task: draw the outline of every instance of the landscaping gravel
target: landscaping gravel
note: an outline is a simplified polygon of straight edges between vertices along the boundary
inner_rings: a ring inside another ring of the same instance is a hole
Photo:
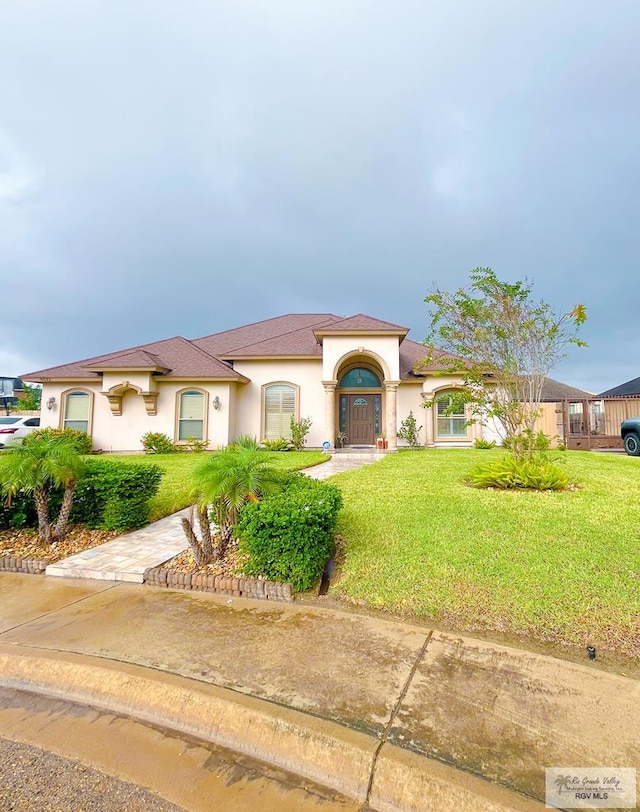
[[[41,749],[0,738],[0,811],[5,812],[124,812],[186,812],[182,808],[166,801],[142,788],[109,776],[75,761],[63,758]]]

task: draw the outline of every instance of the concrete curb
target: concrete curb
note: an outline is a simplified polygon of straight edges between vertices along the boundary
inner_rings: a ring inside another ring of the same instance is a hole
[[[287,770],[363,802],[370,796],[370,804],[381,812],[427,812],[451,808],[476,812],[530,812],[544,808],[541,804],[449,766],[385,743],[381,747],[378,739],[329,721],[243,694],[169,673],[96,657],[51,651],[16,645],[0,644],[0,685],[67,700],[117,713],[200,738],[242,753]]]

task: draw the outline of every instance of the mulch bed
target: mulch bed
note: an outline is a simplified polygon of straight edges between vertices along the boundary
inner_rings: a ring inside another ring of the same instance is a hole
[[[224,556],[213,563],[201,565],[197,564],[190,549],[186,550],[163,564],[163,568],[171,571],[192,574],[232,576],[241,574],[241,570],[248,559],[248,555],[238,552],[238,543],[236,539],[232,539],[228,546]]]
[[[28,559],[43,559],[52,563],[109,541],[120,534],[116,531],[90,530],[80,526],[70,526],[63,541],[47,546],[43,546],[38,543],[37,531],[31,529],[9,530],[0,530],[0,558],[7,556]]]

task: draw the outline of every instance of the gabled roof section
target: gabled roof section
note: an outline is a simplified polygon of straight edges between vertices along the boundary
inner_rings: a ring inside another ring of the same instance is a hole
[[[400,346],[400,379],[409,379],[424,378],[427,374],[438,371],[442,371],[443,367],[437,363],[437,359],[443,357],[449,357],[443,352],[437,350],[432,353],[434,359],[428,364],[423,364],[429,353],[429,348],[422,344],[409,339],[405,339]]]
[[[404,327],[377,319],[364,314],[358,314],[347,318],[343,318],[328,325],[318,327],[314,329],[314,334],[319,341],[325,336],[334,335],[355,335],[359,334],[368,335],[385,335],[399,336],[401,343],[410,330]]]
[[[402,344],[400,348],[400,379],[423,378],[430,374],[446,371],[447,366],[447,360],[455,361],[455,356],[437,348],[432,348],[414,341],[407,339]]]
[[[220,379],[246,381],[245,377],[236,372],[229,366],[186,339],[180,336],[139,346],[116,353],[112,353],[29,373],[23,378],[39,382],[51,380],[94,380],[99,378],[101,370],[114,368],[130,371],[142,368],[146,370],[155,371],[151,364],[168,371],[162,374],[162,378]],[[143,362],[146,366],[140,367],[138,362]]]
[[[192,340],[194,344],[207,352],[220,358],[231,359],[240,357],[279,356],[320,356],[321,352],[313,335],[312,328],[338,321],[340,317],[330,314],[289,314]]]
[[[640,377],[626,382],[618,386],[601,393],[598,397],[605,398],[640,396]]]
[[[122,369],[130,371],[137,370],[147,370],[165,373],[171,371],[164,364],[160,357],[145,350],[135,350],[133,351],[124,351],[99,361],[86,364],[85,368],[95,371],[102,371],[114,369]]]

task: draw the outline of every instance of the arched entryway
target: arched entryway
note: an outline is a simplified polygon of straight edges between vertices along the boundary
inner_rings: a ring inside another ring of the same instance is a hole
[[[384,433],[383,373],[378,365],[370,359],[352,359],[341,368],[338,376],[337,399],[338,437],[343,439],[343,446],[375,446],[376,438]]]

